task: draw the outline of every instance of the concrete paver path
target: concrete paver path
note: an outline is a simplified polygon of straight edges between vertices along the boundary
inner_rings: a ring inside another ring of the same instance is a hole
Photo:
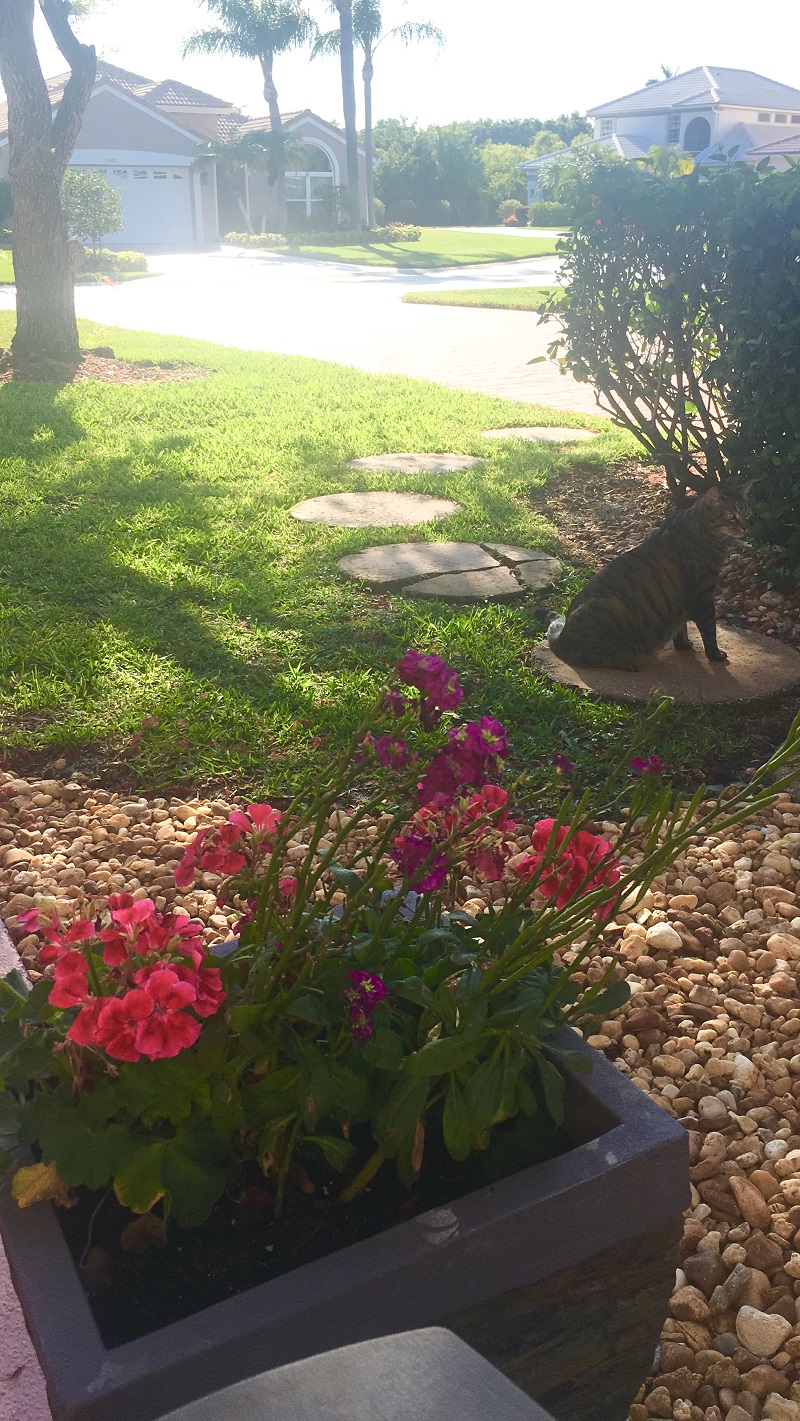
[[[226,248],[217,251],[150,255],[150,266],[163,276],[120,284],[76,287],[77,314],[110,325],[196,337],[242,348],[322,358],[376,373],[392,373],[429,379],[450,386],[594,415],[596,407],[591,387],[561,375],[553,363],[527,364],[533,357],[543,355],[556,330],[552,324],[541,326],[535,313],[455,307],[402,304],[403,293],[410,291],[553,284],[557,278],[557,256],[434,270],[408,270],[350,265]],[[14,307],[14,288],[0,288],[0,309]]]

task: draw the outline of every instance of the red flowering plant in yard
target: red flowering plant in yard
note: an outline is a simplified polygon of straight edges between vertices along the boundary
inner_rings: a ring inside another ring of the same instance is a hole
[[[564,1023],[588,1029],[628,996],[621,964],[584,973],[610,915],[634,901],[696,834],[723,831],[774,797],[800,750],[800,717],[785,745],[746,789],[704,808],[700,792],[687,804],[662,783],[659,758],[632,756],[640,744],[626,744],[601,798],[578,797],[579,768],[561,754],[551,758],[566,793],[555,816],[541,817],[527,809],[525,781],[508,781],[509,740],[502,722],[488,714],[463,715],[464,690],[457,672],[438,656],[411,649],[310,803],[251,804],[195,835],[175,873],[177,885],[189,892],[199,875],[217,875],[219,901],[241,913],[234,940],[209,946],[202,924],[124,894],[85,905],[70,924],[43,904],[22,925],[41,934],[44,975],[32,989],[18,972],[1,983],[0,1038],[2,1131],[13,1141],[6,1162],[19,1203],[110,1187],[127,1209],[189,1227],[203,1223],[222,1196],[246,1201],[260,1175],[275,1211],[303,1192],[349,1204],[390,1160],[408,1191],[430,1161],[480,1159],[489,1178],[523,1165],[550,1149],[562,1117],[562,1068],[573,1060]],[[601,834],[597,822],[613,818],[618,829]],[[486,911],[467,911],[481,891]],[[33,1165],[19,1155],[27,1145],[37,1152]]]

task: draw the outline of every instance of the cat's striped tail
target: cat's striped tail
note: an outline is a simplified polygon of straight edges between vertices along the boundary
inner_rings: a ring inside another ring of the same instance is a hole
[[[557,651],[557,643],[564,628],[565,624],[565,618],[561,616],[554,616],[548,625],[546,634],[549,645],[553,651]]]

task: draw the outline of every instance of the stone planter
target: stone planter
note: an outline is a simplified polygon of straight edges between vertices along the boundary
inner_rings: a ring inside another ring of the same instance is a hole
[[[574,1149],[245,1292],[133,1342],[107,1350],[99,1335],[55,1215],[49,1204],[22,1211],[5,1194],[0,1205],[0,1226],[15,1284],[43,1368],[55,1421],[153,1421],[163,1413],[243,1378],[329,1349],[405,1330],[438,1324],[448,1326],[562,1421],[620,1421],[650,1367],[674,1277],[682,1211],[689,1201],[687,1137],[685,1131],[591,1048],[579,1046],[594,1062],[589,1076],[567,1076],[567,1127]]]

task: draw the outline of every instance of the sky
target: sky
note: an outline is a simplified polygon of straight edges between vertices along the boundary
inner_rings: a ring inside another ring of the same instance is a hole
[[[445,32],[446,44],[440,55],[428,44],[409,51],[388,39],[375,58],[374,118],[402,116],[423,125],[479,118],[546,117],[592,107],[638,89],[665,64],[685,71],[701,63],[752,70],[800,89],[800,7],[797,0],[766,0],[756,12],[751,0],[672,0],[668,7],[643,0],[571,0],[557,4],[531,0],[493,0],[488,9],[484,0],[384,0],[385,28],[409,19],[428,19]],[[265,112],[258,64],[230,58],[204,57],[181,58],[183,42],[193,30],[212,22],[201,0],[100,0],[99,8],[81,31],[108,61],[158,80],[172,76],[233,102],[252,115]],[[278,58],[275,72],[281,106],[284,111],[310,107],[329,120],[341,122],[341,99],[337,59],[309,60],[306,51]],[[37,30],[45,75],[61,72],[66,68],[39,19]],[[302,0],[324,29],[334,26],[326,0]]]

